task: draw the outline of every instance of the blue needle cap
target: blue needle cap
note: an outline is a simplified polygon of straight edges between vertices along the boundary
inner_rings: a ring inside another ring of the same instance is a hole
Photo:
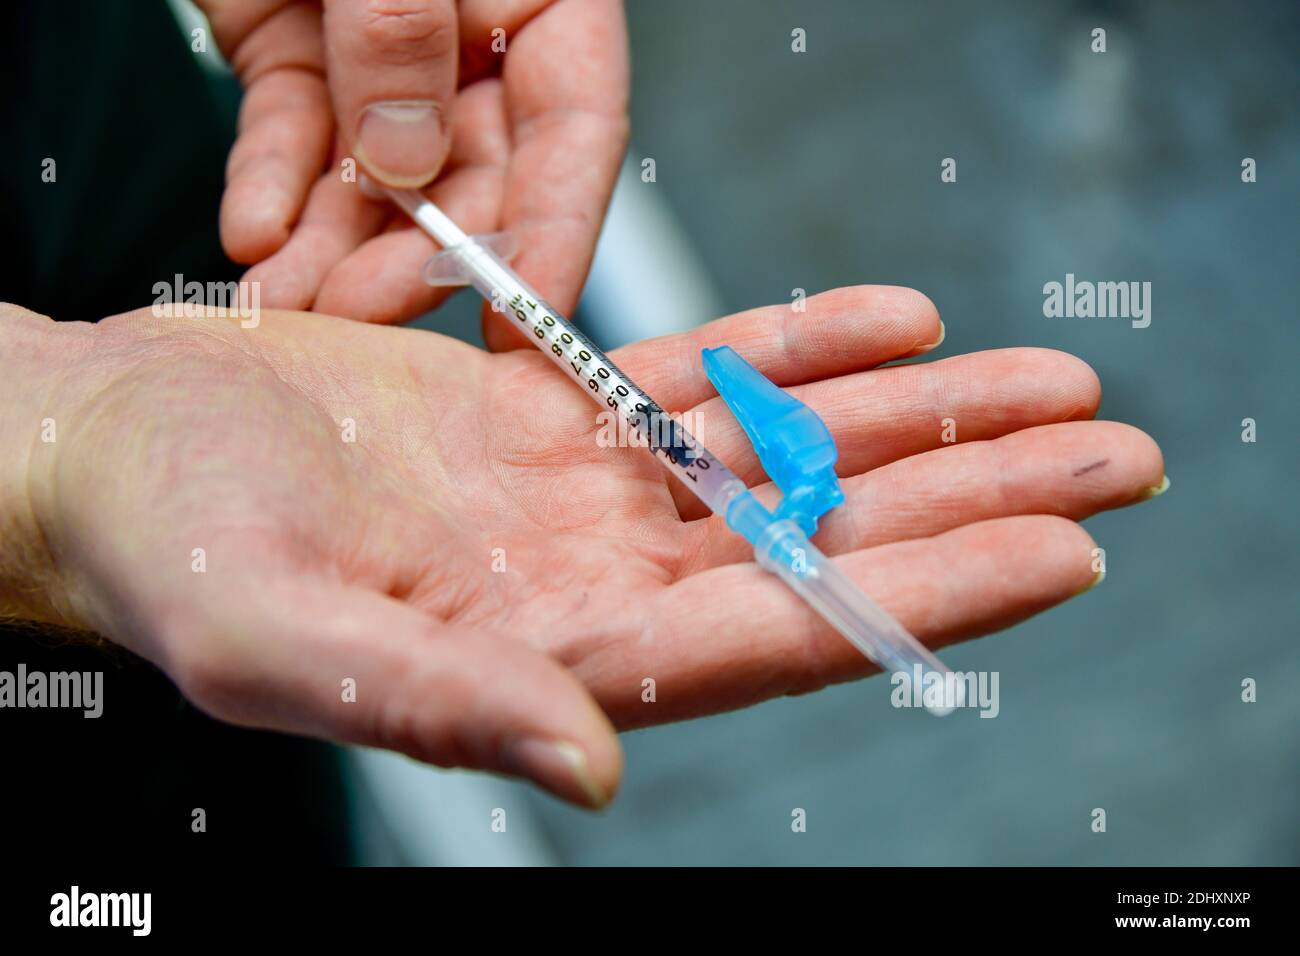
[[[752,444],[766,473],[784,494],[774,519],[791,518],[809,537],[816,532],[819,517],[846,500],[833,467],[838,455],[834,440],[824,423],[812,410],[766,378],[727,345],[716,349],[703,349],[702,358],[706,374],[741,425]]]

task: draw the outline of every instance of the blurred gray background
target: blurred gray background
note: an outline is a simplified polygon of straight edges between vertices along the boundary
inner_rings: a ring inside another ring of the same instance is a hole
[[[1297,5],[1285,3],[780,2],[776,0],[659,0],[628,4],[634,72],[632,161],[654,157],[658,182],[619,187],[656,191],[688,238],[724,312],[789,300],[792,293],[870,282],[914,286],[936,301],[948,330],[938,356],[1017,345],[1065,349],[1092,364],[1105,388],[1100,417],[1135,423],[1161,443],[1173,487],[1155,502],[1091,519],[1086,526],[1107,552],[1108,578],[1097,590],[1011,630],[943,653],[954,669],[1001,671],[1001,716],[987,721],[965,712],[943,721],[888,707],[886,695],[852,684],[723,716],[626,734],[627,780],[614,807],[596,817],[516,787],[510,799],[527,807],[555,859],[574,864],[1300,864],[1300,628],[1296,627],[1300,509],[1297,505],[1298,242]],[[1043,284],[1071,272],[1081,279],[1151,281],[1153,323],[1043,318]],[[447,328],[476,309],[464,298],[432,321]],[[609,346],[623,338],[607,316],[587,316]],[[1106,808],[1108,832],[1090,832],[1092,807]],[[944,157],[958,160],[957,183],[939,182]],[[1090,52],[1092,28],[1107,29],[1107,53]],[[1241,183],[1242,158],[1257,160],[1258,182]],[[1244,677],[1258,681],[1258,703],[1240,701]],[[1258,442],[1242,443],[1242,418],[1258,421]],[[807,810],[807,833],[791,833],[791,810]],[[807,31],[807,53],[790,52],[793,28]]]

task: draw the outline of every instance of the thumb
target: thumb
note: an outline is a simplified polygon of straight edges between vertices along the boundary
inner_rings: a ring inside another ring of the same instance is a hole
[[[169,671],[188,698],[211,715],[230,722],[389,749],[441,766],[489,770],[527,778],[562,798],[591,808],[605,805],[617,790],[623,759],[613,726],[579,681],[556,661],[516,640],[443,623],[398,600],[358,587],[324,586],[299,580],[246,589],[247,600],[217,602],[207,608],[202,626],[190,620],[172,644],[188,651],[169,655]]]
[[[445,116],[457,85],[458,27],[454,0],[326,0],[324,6],[327,76],[340,133],[360,165],[377,181],[398,188],[417,188],[430,182],[439,172],[451,146]]]

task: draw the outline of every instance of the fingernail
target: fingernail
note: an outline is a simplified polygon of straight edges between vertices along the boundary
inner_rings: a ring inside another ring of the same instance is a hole
[[[1148,500],[1163,494],[1167,491],[1170,486],[1170,481],[1167,475],[1165,475],[1158,486],[1146,489],[1141,495],[1139,500]]]
[[[507,768],[526,777],[562,797],[593,808],[603,807],[608,801],[609,797],[593,776],[584,751],[577,745],[567,741],[536,738],[521,738],[510,741],[503,746],[502,759]]]
[[[923,354],[938,348],[944,342],[946,335],[946,327],[941,319],[938,339],[934,343],[918,347],[915,354]]]
[[[389,186],[400,188],[413,188],[425,185],[435,176],[443,162],[445,147],[440,111],[437,104],[431,101],[387,101],[369,105],[363,113],[356,146],[356,158],[373,176]]]
[[[1104,568],[1095,573],[1094,577],[1090,583],[1075,593],[1074,597],[1081,595],[1095,588],[1105,580],[1106,576]]]

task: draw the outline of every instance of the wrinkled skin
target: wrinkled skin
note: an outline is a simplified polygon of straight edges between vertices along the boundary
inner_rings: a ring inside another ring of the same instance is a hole
[[[614,730],[698,716],[865,675],[874,668],[752,559],[746,544],[701,509],[645,449],[598,447],[596,405],[535,350],[490,354],[434,334],[296,313],[264,312],[255,330],[230,319],[155,319],[145,311],[60,329],[27,314],[20,323],[60,365],[31,415],[58,417],[58,442],[33,445],[22,463],[42,559],[45,617],[96,630],[160,664],[198,706],[225,720],[396,749],[427,761],[521,773],[571,801],[599,806],[617,789],[622,759]],[[927,351],[943,334],[930,301],[908,290],[862,286],[810,298],[805,314],[775,306],[620,350],[611,357],[670,411],[696,411],[707,445],[767,500],[774,496],[747,441],[699,368],[699,348],[727,343],[821,414],[836,437],[848,503],[827,517],[816,542],[907,628],[932,647],[1002,629],[1094,584],[1093,541],[1075,520],[1149,497],[1164,478],[1160,451],[1146,435],[1124,424],[1091,421],[1101,395],[1095,374],[1076,358],[1042,349],[1010,349],[874,370],[877,364]],[[955,419],[958,443],[943,443],[943,418]],[[889,694],[889,683],[876,679],[862,693]],[[341,699],[345,679],[355,680],[356,702]],[[655,701],[642,700],[645,679],[655,680]]]
[[[200,0],[217,40],[246,89],[221,206],[221,238],[229,257],[252,266],[244,279],[259,283],[264,307],[314,310],[372,322],[405,322],[433,308],[447,293],[422,282],[420,266],[437,248],[393,206],[369,200],[342,165],[350,160],[377,181],[399,187],[420,187],[468,233],[509,230],[521,253],[512,264],[561,311],[571,310],[582,287],[628,139],[628,70],[626,29],[620,0],[229,0]],[[402,175],[392,175],[363,148],[362,121],[366,106],[379,102],[414,100],[438,103],[441,129],[432,141],[415,126],[385,141]],[[484,338],[492,349],[520,346],[501,317],[485,312]]]

